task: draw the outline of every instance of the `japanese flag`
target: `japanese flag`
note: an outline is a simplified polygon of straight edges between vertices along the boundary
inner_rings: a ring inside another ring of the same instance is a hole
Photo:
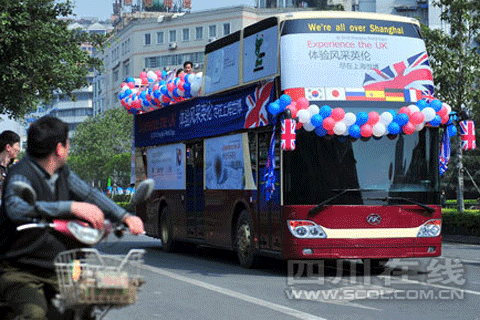
[[[346,95],[345,88],[327,87],[326,89],[325,87],[325,92],[326,100],[346,100]]]

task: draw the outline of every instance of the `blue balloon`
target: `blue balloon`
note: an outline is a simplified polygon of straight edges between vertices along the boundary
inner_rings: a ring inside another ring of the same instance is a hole
[[[396,122],[392,121],[388,126],[387,129],[389,133],[390,134],[395,135],[399,133],[401,129],[400,125]]]
[[[277,100],[279,105],[284,109],[285,108],[289,105],[291,104],[292,100],[290,96],[286,94],[282,94],[278,100]]]
[[[160,91],[163,95],[167,95],[168,94],[168,90],[166,86],[167,85],[163,85],[161,86],[160,87]]]
[[[439,115],[436,115],[434,119],[429,122],[430,125],[435,127],[440,125],[441,123],[441,119]]]
[[[158,89],[153,92],[153,96],[158,99],[160,98],[161,94],[160,90]]]
[[[132,77],[128,77],[126,80],[127,83],[134,82],[135,82],[135,79]]]
[[[165,80],[163,80],[159,82],[159,86],[161,86],[165,85],[166,87],[167,83]]]
[[[392,122],[394,122],[398,124],[399,126],[403,126],[408,123],[409,120],[409,116],[408,115],[404,113],[400,113],[394,118]],[[394,134],[396,133],[391,133]]]
[[[323,137],[323,136],[327,135],[328,131],[324,128],[322,127],[324,126],[320,126],[315,128],[315,132],[319,137]]]
[[[363,125],[363,124],[367,123],[368,119],[368,114],[365,112],[359,112],[356,117],[357,119],[355,123],[359,126]]]
[[[442,102],[440,100],[436,99],[434,99],[434,100],[430,102],[430,107],[431,107],[437,112],[441,110],[442,106]]]
[[[132,92],[132,90],[130,89],[126,89],[125,92],[128,97]]]
[[[455,125],[451,125],[447,126],[447,128],[449,137],[452,137],[456,135],[457,133],[457,129]]]
[[[354,124],[350,126],[349,131],[350,136],[357,139],[361,136],[361,129],[359,125],[358,124]]]
[[[172,92],[174,97],[178,97],[177,98],[181,96],[178,94],[178,88],[174,88],[173,92]]]
[[[271,103],[268,105],[268,110],[271,114],[275,115],[281,112],[282,110],[282,106],[281,108],[280,104],[276,101]]]
[[[424,100],[420,100],[416,102],[417,107],[421,110],[425,109],[424,108],[429,106],[429,104]]]
[[[191,88],[191,87],[190,83],[186,82],[185,82],[183,86],[184,88],[185,93],[186,93],[190,92]]]
[[[316,126],[314,127],[318,127],[322,126],[322,124],[324,119],[320,114],[316,114],[312,116],[310,121],[312,125]]]
[[[394,117],[392,118],[395,118],[397,114],[395,110],[390,109],[390,110],[387,111]]]
[[[147,92],[146,91],[142,91],[140,94],[140,97],[144,100],[146,100],[146,96]]]
[[[332,108],[331,107],[327,105],[323,105],[319,110],[319,115],[324,119],[330,116],[332,112]]]

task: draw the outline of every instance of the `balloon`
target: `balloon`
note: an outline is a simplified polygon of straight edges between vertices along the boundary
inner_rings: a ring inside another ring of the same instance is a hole
[[[445,117],[443,116],[448,115],[448,111],[446,106],[442,105],[441,109],[436,113],[441,117]]]
[[[442,117],[441,118],[441,124],[446,124],[448,123],[450,118],[448,114]]]
[[[298,130],[302,128],[303,127],[303,123],[299,122],[297,122],[296,126],[296,130]]]
[[[321,126],[315,128],[315,132],[318,136],[322,137],[326,135],[327,134],[327,130]]]
[[[387,129],[390,135],[395,135],[399,133],[401,129],[400,125],[396,122],[392,122],[388,125]]]
[[[336,135],[342,135],[347,131],[347,127],[343,121],[338,121],[340,122],[335,123],[333,130]]]
[[[128,82],[128,86],[130,89],[134,89],[136,85],[134,81],[132,82]]]
[[[335,120],[331,117],[326,117],[328,118],[324,118],[323,125],[323,126],[327,131],[329,130],[333,130],[333,129],[335,125]]]
[[[428,103],[424,100],[420,100],[416,102],[416,104],[419,108],[421,111],[425,108],[428,107]]]
[[[425,107],[421,112],[425,115],[425,120],[423,121],[429,122],[435,118],[436,114],[435,110],[433,108],[429,107]]]
[[[457,133],[457,129],[455,125],[449,125],[447,128],[449,137],[455,136]]]
[[[307,109],[309,105],[309,101],[304,97],[300,97],[302,98],[297,99],[296,104],[297,104],[297,108],[298,110]]]
[[[415,131],[415,124],[414,126],[411,122],[407,122],[403,127],[402,129],[405,134],[410,135],[408,134],[413,134]]]
[[[303,124],[303,128],[307,131],[310,132],[314,130],[315,130],[316,127],[309,122],[307,122]],[[302,110],[304,109],[300,110],[300,111],[304,111]]]
[[[310,121],[311,116],[308,110],[304,109],[300,109],[302,110],[298,110],[297,115],[299,122],[304,123],[304,124]]]
[[[324,119],[318,114],[316,114],[312,116],[310,122],[311,120],[312,125],[316,126],[314,127],[318,127],[322,126],[323,121]]]
[[[420,111],[419,107],[413,104],[409,105],[407,108],[412,112],[410,113],[418,112]]]
[[[394,119],[393,121],[397,123],[400,126],[404,126],[409,120],[409,116],[407,114],[403,113],[399,113]]]
[[[167,84],[167,87],[168,91],[173,92],[176,87],[174,83],[172,82],[171,82]]]
[[[356,124],[360,126],[361,126],[367,122],[369,118],[367,113],[365,112],[359,112],[356,117]]]
[[[296,105],[292,104],[289,105],[285,108],[289,110],[290,110],[292,118],[296,118],[297,116],[298,111],[296,107]]]
[[[356,117],[354,113],[350,112],[349,112],[347,113],[346,113],[343,120],[347,126],[350,126],[354,124],[355,123],[357,118]]]
[[[406,115],[410,116],[412,112],[408,107],[404,106],[405,107],[400,108],[399,113],[408,114]]]
[[[345,115],[345,111],[341,108],[336,108],[332,110],[331,116],[335,121],[339,121],[343,120],[343,119]]]
[[[312,116],[319,113],[319,109],[320,110],[318,106],[314,104],[310,105],[309,106],[307,109],[310,113]]]
[[[191,89],[191,87],[190,83],[186,82],[183,84],[184,91],[187,93],[189,93]]]
[[[271,114],[276,115],[282,111],[282,109],[278,102],[277,101],[270,103],[268,106],[268,110]]]
[[[192,83],[191,84],[190,91],[192,95],[193,96],[197,96],[199,94],[200,86],[201,88],[201,83],[199,82],[194,82]]]
[[[386,126],[382,123],[378,123],[374,125],[372,129],[372,132],[375,137],[382,137],[386,132]]]
[[[367,123],[372,126],[378,122],[380,117],[378,113],[374,111],[373,111],[368,114],[368,119]]]
[[[423,129],[425,125],[425,123],[423,122],[419,124],[417,124],[415,125],[415,129],[416,131],[420,131],[423,130]]]
[[[354,125],[351,125],[348,131],[351,136],[355,138],[360,138],[361,134],[360,135],[361,131],[360,126],[356,124],[352,124]]]
[[[332,111],[331,107],[327,105],[324,105],[320,108],[319,113],[324,119],[331,116]]]
[[[278,100],[280,106],[282,106],[282,108],[286,108],[290,103],[291,105],[292,100],[290,96],[286,94],[282,94]]]
[[[430,102],[430,107],[434,109],[436,113],[437,112],[441,110],[440,109],[442,108],[442,102],[440,100],[436,99],[435,99]]]
[[[380,116],[379,121],[379,123],[385,124],[383,125],[388,126],[389,123],[393,121],[393,116],[390,112],[386,111],[387,112],[383,112]]]
[[[410,118],[410,122],[412,122],[412,124],[417,125],[423,122],[425,118],[424,114],[422,112],[418,111],[417,112],[413,112]]]
[[[441,123],[441,119],[439,115],[436,115],[435,118],[430,121],[429,122],[430,125],[435,127],[440,125]]]
[[[447,108],[447,114],[451,114],[450,113],[452,110],[451,106],[446,103],[443,103],[443,106]]]
[[[373,132],[372,126],[369,124],[365,124],[360,127],[360,133],[362,137],[371,137]]]

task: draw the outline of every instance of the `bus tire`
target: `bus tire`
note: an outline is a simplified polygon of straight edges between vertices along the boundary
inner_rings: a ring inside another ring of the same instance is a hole
[[[160,238],[162,242],[162,250],[166,252],[174,252],[175,250],[175,242],[173,238],[172,225],[171,218],[167,206],[166,206],[162,208],[160,216]]]
[[[236,224],[235,242],[235,247],[240,265],[245,268],[252,268],[256,266],[257,262],[257,256],[255,253],[253,237],[252,230],[252,224],[250,216],[247,210],[243,210],[240,214]]]

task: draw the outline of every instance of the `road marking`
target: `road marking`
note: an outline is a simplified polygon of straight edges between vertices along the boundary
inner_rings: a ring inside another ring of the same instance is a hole
[[[142,268],[155,273],[177,280],[184,282],[209,290],[231,297],[238,299],[264,307],[268,308],[275,311],[280,312],[298,319],[311,320],[327,320],[324,318],[318,317],[314,315],[281,305],[250,296],[245,294],[197,280],[176,274],[165,270],[150,266],[144,265]]]

